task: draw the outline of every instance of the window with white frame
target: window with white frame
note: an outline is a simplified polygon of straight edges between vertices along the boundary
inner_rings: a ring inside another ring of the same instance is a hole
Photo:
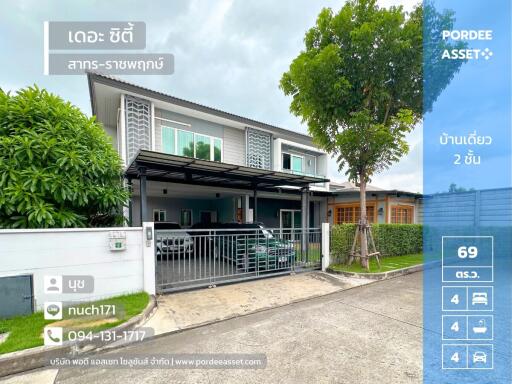
[[[223,140],[220,138],[179,129],[166,126],[161,126],[162,136],[162,151],[165,153],[173,154],[205,160],[222,162],[222,154]]]
[[[304,173],[304,157],[302,156],[297,155],[285,152],[283,152],[282,155],[282,166],[283,170],[291,171],[293,173]]]
[[[180,219],[180,226],[184,228],[187,228],[192,226],[192,210],[190,209],[183,209],[181,210]]]
[[[153,221],[156,222],[165,222],[166,220],[166,210],[160,209],[153,209]]]

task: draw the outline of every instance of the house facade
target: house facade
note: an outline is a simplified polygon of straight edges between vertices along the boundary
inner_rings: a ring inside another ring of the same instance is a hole
[[[395,190],[386,190],[368,184],[366,197],[368,221],[373,224],[417,224],[423,222],[423,200],[421,194],[407,191]],[[354,223],[358,222],[360,215],[359,189],[354,184],[349,182],[341,183],[335,183],[331,182],[330,187],[331,195],[328,199],[328,215],[330,224]]]
[[[358,192],[341,184],[331,184],[328,179],[328,155],[314,145],[310,136],[270,125],[181,99],[97,73],[88,73],[88,79],[92,111],[111,138],[123,161],[126,180],[132,191],[130,206],[125,213],[131,225],[140,225],[142,221],[165,221],[178,223],[184,228],[216,222],[260,222],[271,228],[300,228],[319,227],[322,222],[335,223],[357,221]],[[370,191],[368,208],[377,222],[418,222],[417,194],[404,193],[392,196],[385,191]],[[382,204],[387,207],[384,215],[380,215]]]
[[[329,190],[327,154],[314,146],[311,137],[183,100],[99,74],[89,72],[88,79],[93,113],[111,137],[127,169],[127,179],[132,188],[131,206],[126,215],[133,225],[140,225],[141,221],[170,221],[179,223],[183,228],[189,228],[198,223],[223,222],[262,222],[270,228],[288,228],[301,227],[303,221],[309,226],[318,226],[327,220],[327,197]],[[141,180],[140,169],[145,167],[149,172],[145,181],[146,207],[141,207]],[[157,174],[157,168],[162,168],[162,162],[171,163],[170,168]],[[151,161],[140,159],[141,152],[152,157]],[[179,163],[185,159],[192,159],[192,162]],[[143,163],[144,167],[136,167]]]

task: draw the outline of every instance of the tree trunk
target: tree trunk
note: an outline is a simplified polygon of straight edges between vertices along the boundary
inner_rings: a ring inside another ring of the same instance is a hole
[[[366,179],[363,171],[360,175],[360,231],[360,249],[361,259],[360,257],[362,267],[368,269],[369,265],[368,254],[367,233],[366,228],[367,223],[366,200]]]

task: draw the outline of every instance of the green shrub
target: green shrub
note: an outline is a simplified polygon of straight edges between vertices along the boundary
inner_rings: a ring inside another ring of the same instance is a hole
[[[332,226],[331,235],[330,245],[331,263],[342,263],[346,261],[350,252],[354,237],[356,228],[356,224],[341,224]]]
[[[31,87],[19,90],[16,94],[5,93],[0,88],[0,228],[89,227],[119,225],[123,222],[122,207],[127,203],[128,193],[123,186],[121,160],[107,134],[94,118],[87,117],[76,107],[43,89]]]
[[[372,227],[372,232],[377,249],[383,256],[397,256],[421,253],[423,246],[423,226],[419,224],[374,224]],[[352,245],[355,234],[356,224],[341,224],[332,226],[331,239],[331,256],[333,263],[343,263],[347,261]]]

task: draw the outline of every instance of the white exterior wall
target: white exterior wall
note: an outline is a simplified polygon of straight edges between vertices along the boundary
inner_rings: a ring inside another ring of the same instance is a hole
[[[245,131],[229,127],[224,127],[223,153],[223,162],[225,163],[246,166],[246,142]]]
[[[301,153],[301,150],[308,154],[309,156],[313,157],[311,153],[315,153],[314,157],[316,162],[315,166],[316,170],[316,175],[327,177],[328,173],[328,161],[327,154],[315,147],[305,145],[300,143],[282,139],[276,137],[273,141],[273,170],[281,172],[285,171],[282,167],[282,160],[283,144],[294,148],[296,153]],[[329,189],[329,182],[321,184],[314,184],[310,186],[311,190],[328,191]]]
[[[142,228],[100,228],[92,229],[0,230],[0,277],[22,275],[33,275],[34,305],[36,309],[41,309],[45,300],[52,301],[69,301],[70,297],[74,300],[93,300],[125,294],[144,291],[143,236]],[[90,275],[94,277],[94,292],[90,294],[61,294],[44,295],[44,275]],[[120,251],[110,251],[109,244],[109,231],[124,231],[126,235],[126,250]]]

